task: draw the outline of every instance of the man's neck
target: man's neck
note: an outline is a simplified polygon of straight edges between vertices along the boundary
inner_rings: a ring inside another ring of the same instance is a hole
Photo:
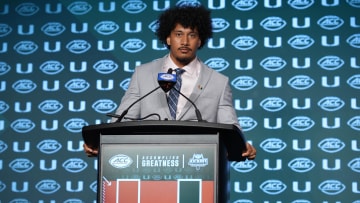
[[[171,54],[169,54],[170,58],[171,61],[179,68],[183,68],[183,67],[188,65],[196,59],[196,57],[195,57],[191,59],[185,59],[183,60],[174,58]]]

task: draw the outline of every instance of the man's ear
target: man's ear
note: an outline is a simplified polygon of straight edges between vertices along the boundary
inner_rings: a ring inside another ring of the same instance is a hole
[[[170,46],[170,37],[167,37],[166,41],[168,46]]]

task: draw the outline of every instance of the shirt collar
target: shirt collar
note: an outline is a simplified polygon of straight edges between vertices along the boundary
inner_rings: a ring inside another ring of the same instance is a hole
[[[199,73],[200,69],[199,67],[200,67],[198,58],[197,57],[187,65],[182,68],[186,71],[186,73],[191,75]],[[167,72],[169,68],[175,69],[178,68],[175,64],[170,57],[170,55],[168,55],[165,60],[164,66],[163,67],[163,71],[166,72]]]

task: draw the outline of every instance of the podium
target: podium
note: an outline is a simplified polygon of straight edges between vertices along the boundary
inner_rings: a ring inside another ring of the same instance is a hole
[[[99,148],[98,163],[98,202],[123,203],[201,203],[223,203],[228,202],[230,193],[229,186],[229,161],[240,161],[245,160],[241,155],[246,146],[244,137],[241,131],[234,125],[186,121],[132,121],[92,125],[83,127],[82,132],[83,139],[87,145]]]

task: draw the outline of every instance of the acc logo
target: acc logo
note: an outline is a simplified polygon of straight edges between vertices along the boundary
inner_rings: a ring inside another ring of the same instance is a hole
[[[0,23],[0,37],[2,37],[6,36],[12,32],[12,28],[8,25],[6,24]]]
[[[238,117],[238,121],[243,131],[249,131],[256,127],[257,126],[257,122],[253,119],[250,117]]]
[[[41,31],[43,31],[46,35],[51,36],[57,36],[63,33],[65,30],[66,29],[65,26],[60,23],[56,22],[49,22],[47,23],[41,27]]]
[[[236,38],[230,43],[237,49],[242,50],[248,50],[254,48],[257,44],[258,43],[253,37],[249,36],[240,36]]]
[[[175,82],[176,82],[176,76],[175,74],[163,73],[158,73],[158,80],[160,81]]]
[[[44,194],[50,194],[54,193],[60,189],[60,184],[53,180],[47,179],[46,179],[37,183],[36,186],[35,186],[38,191]]]
[[[282,18],[278,17],[270,16],[272,17],[268,17],[261,21],[260,25],[265,29],[271,31],[275,31],[280,30],[284,27],[286,26],[286,20],[285,22]]]
[[[344,22],[342,19],[337,16],[332,15],[328,15],[323,17],[317,21],[317,24],[324,29],[331,30],[337,29],[338,28],[342,26]]]
[[[257,6],[258,2],[255,0],[235,0],[232,2],[232,6],[237,9],[243,11],[247,11],[252,9]]]
[[[95,181],[91,183],[89,187],[91,191],[95,192],[95,194],[98,190],[97,183],[96,179]]]
[[[347,83],[352,87],[358,89],[360,89],[360,74],[356,74],[358,75],[354,75],[347,80]]]
[[[253,201],[246,199],[239,199],[233,202],[234,203],[253,203]]]
[[[323,139],[318,145],[319,148],[325,152],[330,153],[335,153],[340,151],[345,147],[345,143],[340,140],[336,138],[326,138],[328,139]]]
[[[124,80],[120,83],[120,88],[122,88],[125,92],[127,90],[130,83],[130,80],[132,79],[128,78]]]
[[[352,128],[352,129],[360,131],[360,116],[356,116],[352,118],[346,123]]]
[[[30,201],[26,199],[21,198],[18,198],[14,199],[8,203],[30,203]]]
[[[147,5],[140,0],[130,0],[126,2],[122,5],[122,7],[127,13],[134,14],[139,13],[145,10],[147,6]]]
[[[32,3],[24,3],[20,4],[20,5],[15,8],[17,9],[15,9],[18,14],[24,16],[29,16],[33,15],[39,11],[39,7]]]
[[[208,158],[204,158],[203,154],[193,154],[193,157],[189,159],[188,164],[189,166],[194,167],[197,171],[201,169],[201,167],[206,167],[208,164]]]
[[[64,69],[64,65],[59,62],[59,61],[50,60],[45,62],[40,66],[40,70],[46,74],[51,75],[55,75],[59,73]]]
[[[349,44],[349,45],[355,48],[360,48],[360,34],[355,34],[351,36],[345,41]]]
[[[360,158],[356,158],[352,159],[348,164],[348,168],[349,167],[354,171],[360,173]]]
[[[121,48],[125,50],[127,52],[131,53],[135,53],[140,51],[143,50],[146,46],[145,41],[144,43],[141,39],[131,38],[132,39],[128,39],[122,43],[121,44]]]
[[[284,142],[280,139],[276,138],[269,138],[260,143],[260,147],[265,151],[271,153],[275,153],[280,152],[284,149],[286,148],[286,143]]]
[[[322,57],[317,63],[320,67],[326,70],[335,70],[343,66],[344,65],[344,61],[340,58],[336,56],[324,56],[326,57]]]
[[[75,133],[81,132],[82,128],[83,127],[87,125],[88,125],[88,123],[82,119],[78,118],[71,118],[73,119],[69,119],[64,125],[65,128],[69,131]]]
[[[262,107],[266,110],[272,112],[280,111],[282,109],[286,106],[286,102],[280,98],[278,97],[269,97],[265,99],[260,103],[261,108]]]
[[[284,183],[279,180],[267,180],[260,185],[260,189],[264,191],[266,193],[272,195],[274,195],[282,193],[287,187]]]
[[[318,102],[318,106],[322,108],[323,110],[330,111],[334,111],[338,110],[344,106],[345,102],[340,99],[341,98],[335,97],[325,97]]]
[[[112,21],[102,21],[97,24],[96,25],[94,28],[97,32],[103,35],[109,35],[114,33],[119,29],[119,25]]]
[[[126,168],[130,166],[133,162],[133,160],[128,156],[123,154],[119,154],[117,155],[116,155],[110,158],[109,161],[110,165],[116,168],[122,169],[120,168]]]
[[[6,184],[4,184],[1,180],[0,183],[0,192],[4,191],[6,188]],[[11,202],[8,203],[12,203],[14,200]],[[27,200],[26,202],[28,202]],[[16,202],[15,201],[15,203],[16,203]]]
[[[79,54],[83,53],[87,51],[91,48],[91,44],[84,40],[74,40],[70,42],[66,45],[66,48],[71,52],[75,54]]]
[[[4,144],[4,142],[0,140],[0,153],[4,152],[8,147],[6,144],[5,142]],[[1,193],[1,188],[0,191]]]
[[[14,50],[18,53],[20,54],[27,55],[34,53],[38,48],[38,45],[31,41],[22,41],[18,42],[14,47]]]
[[[296,172],[303,173],[309,171],[313,168],[314,168],[315,164],[314,162],[307,158],[302,158],[296,158],[289,162],[288,166],[294,171]]]
[[[293,77],[288,81],[288,83],[292,88],[300,90],[304,90],[309,88],[316,82],[313,79],[308,76],[304,75],[297,75]]]
[[[9,109],[9,105],[3,101],[0,101],[0,114],[4,113],[5,112]]]
[[[347,0],[346,2],[351,6],[353,7],[360,8],[360,2],[359,2],[356,0]]]
[[[327,180],[323,182],[317,187],[324,193],[330,195],[335,195],[340,193],[346,188],[344,184],[343,185],[340,181],[334,180]]]
[[[299,116],[292,118],[288,123],[288,125],[293,129],[299,131],[305,131],[309,129],[314,126],[315,122],[308,117],[304,116]]]
[[[76,158],[72,158],[67,160],[61,165],[65,168],[64,169],[68,171],[68,172],[75,173],[83,171],[87,166],[87,163],[82,160],[83,159]]]
[[[212,24],[213,32],[220,32],[226,30],[230,25],[231,24],[227,21],[221,18],[212,18]]]
[[[109,74],[113,72],[118,69],[118,63],[117,65],[114,61],[110,60],[102,60],[98,61],[98,62],[94,64],[93,68],[99,73],[104,74]]]
[[[281,69],[286,66],[286,61],[279,57],[273,56],[263,59],[260,63],[260,65],[265,69],[269,71],[277,71]]]
[[[99,99],[101,100],[97,100],[92,106],[92,107],[96,112],[101,113],[107,113],[111,112],[115,110],[117,106],[117,104],[111,100],[107,99]]]
[[[311,203],[311,202],[307,200],[299,199],[300,200],[295,200],[290,203]]]
[[[90,184],[89,188],[95,193],[98,191],[97,183],[96,179],[94,182]]]
[[[31,120],[27,119],[18,119],[13,122],[12,121],[11,127],[13,130],[19,133],[25,133],[30,132],[34,127],[35,129],[35,125]]]
[[[20,173],[24,173],[30,171],[34,166],[34,165],[30,160],[23,158],[19,158],[14,160],[9,164],[9,167],[14,171]]]
[[[156,31],[158,27],[158,22],[159,21],[155,20],[151,22],[148,27],[152,32],[156,32]]]
[[[253,88],[257,85],[257,81],[250,76],[240,76],[236,78],[231,82],[231,85],[237,89],[242,90],[249,90]]]
[[[53,154],[60,150],[62,146],[61,145],[58,141],[51,139],[46,139],[48,140],[44,140],[39,143],[38,143],[37,147],[42,153],[49,154]]]
[[[309,7],[315,2],[312,0],[301,1],[297,0],[288,0],[288,4],[292,7],[299,10],[308,8]]]
[[[63,107],[63,106],[59,101],[55,100],[44,100],[46,101],[41,102],[38,107],[43,113],[50,114],[54,114],[60,111]]]
[[[222,58],[214,57],[209,59],[204,63],[207,65],[218,72],[220,72],[228,68],[230,64],[229,63],[229,62]]]
[[[90,86],[90,85],[86,80],[78,78],[68,81],[65,85],[65,87],[71,92],[76,93],[80,93],[86,91]]]
[[[63,202],[65,203],[83,203],[83,201],[79,199],[69,199],[65,201]]]
[[[92,8],[92,7],[89,3],[81,1],[78,1],[71,3],[67,8],[72,14],[77,15],[82,15],[88,13]]]
[[[0,75],[4,75],[11,70],[11,68],[8,64],[4,62],[0,62]]]
[[[185,0],[181,0],[177,2],[176,5],[177,6],[181,7],[184,6],[190,6],[194,7],[199,6],[202,4],[196,0],[192,1]]]
[[[311,46],[314,42],[314,40],[310,37],[307,35],[296,35],[294,36],[288,40],[288,44],[292,47],[296,49],[305,49]]]
[[[19,80],[15,82],[12,86],[12,87],[16,92],[24,94],[27,93],[29,93],[36,89],[36,87],[37,87],[35,83],[30,80],[26,79],[21,79],[23,80]]]
[[[245,161],[239,162],[235,162],[235,161],[231,163],[231,167],[236,171],[238,172],[245,173],[249,172],[253,170],[257,167],[257,163],[255,161],[251,160],[247,160]]]

